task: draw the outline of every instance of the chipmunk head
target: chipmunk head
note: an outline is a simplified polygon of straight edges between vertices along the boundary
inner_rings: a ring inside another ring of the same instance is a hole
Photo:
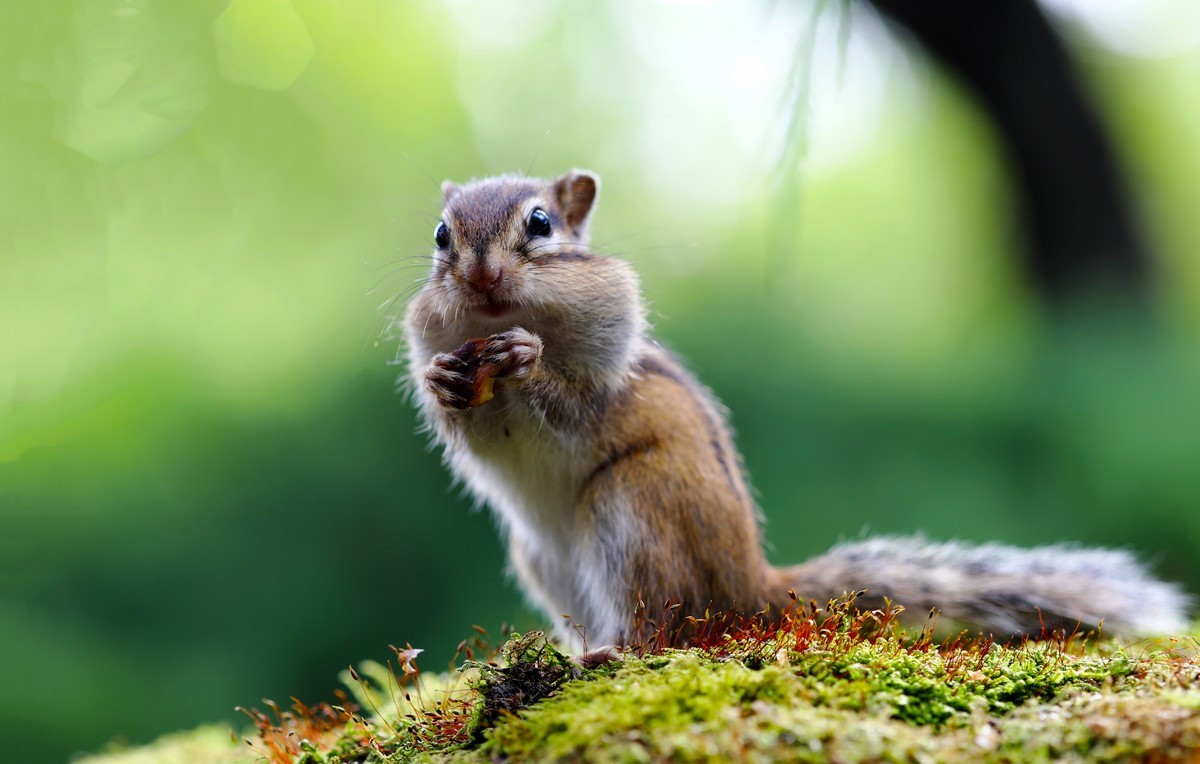
[[[497,319],[517,309],[544,303],[568,280],[571,265],[592,258],[587,249],[587,226],[598,192],[598,178],[588,171],[574,170],[553,181],[507,176],[480,180],[460,186],[447,180],[442,186],[444,209],[434,234],[436,248],[433,278],[446,298],[460,308]]]

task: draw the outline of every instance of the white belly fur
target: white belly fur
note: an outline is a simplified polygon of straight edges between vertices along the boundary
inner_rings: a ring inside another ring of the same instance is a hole
[[[490,403],[457,417],[457,437],[447,438],[465,447],[447,449],[448,464],[474,494],[494,509],[508,538],[512,568],[529,598],[552,620],[561,636],[580,648],[580,638],[562,616],[567,615],[585,628],[588,647],[618,642],[629,624],[629,595],[624,590],[623,557],[633,518],[628,501],[609,499],[613,506],[587,509],[586,516],[578,504],[579,493],[592,457],[581,442],[554,431],[509,391],[500,391]]]

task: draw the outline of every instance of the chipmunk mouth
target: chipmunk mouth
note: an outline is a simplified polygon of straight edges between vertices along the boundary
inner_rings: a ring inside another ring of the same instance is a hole
[[[488,296],[485,301],[475,306],[477,310],[487,316],[493,318],[499,318],[511,312],[517,308],[517,304],[506,300],[501,300]]]

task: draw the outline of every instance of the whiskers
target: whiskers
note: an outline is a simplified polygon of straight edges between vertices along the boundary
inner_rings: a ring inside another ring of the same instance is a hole
[[[387,266],[380,266],[376,271],[388,266],[387,271],[379,275],[377,279],[365,293],[369,296],[377,293],[384,289],[392,286],[398,281],[406,279],[415,272],[428,272],[429,268],[427,259],[423,262],[405,262],[400,264],[392,263]],[[427,280],[427,278],[419,279],[417,283]]]
[[[438,258],[423,254],[398,257],[375,264],[367,261],[375,280],[365,292],[366,297],[384,293],[387,297],[374,308],[379,316],[368,338],[368,344],[377,348],[383,342],[397,342],[395,351],[388,362],[390,366],[402,364],[405,352],[403,325],[403,318],[406,305],[413,296],[426,289],[437,288]]]

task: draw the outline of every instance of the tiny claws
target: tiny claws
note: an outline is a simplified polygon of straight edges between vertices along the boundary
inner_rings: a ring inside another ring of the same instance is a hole
[[[435,380],[443,384],[451,384],[463,382],[466,378],[461,372],[447,368],[432,366],[426,371],[426,379]]]
[[[539,338],[523,330],[515,330],[495,335],[488,340],[487,349],[491,354],[488,360],[503,368],[503,376],[518,380],[528,377],[541,354],[542,344]]]
[[[469,340],[452,352],[440,354],[434,358],[425,375],[426,386],[446,406],[458,409],[476,408],[495,398],[497,381],[503,379],[522,380],[529,376],[541,353],[541,341],[535,336],[520,330]]]
[[[472,391],[469,369],[465,365],[463,359],[451,354],[444,353],[436,356],[426,370],[424,377],[426,388],[437,397],[442,404],[450,408],[463,409],[468,407]]]

